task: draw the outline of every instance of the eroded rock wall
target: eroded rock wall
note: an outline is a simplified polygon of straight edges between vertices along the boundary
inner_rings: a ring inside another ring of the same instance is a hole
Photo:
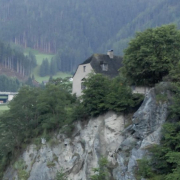
[[[153,88],[146,96],[144,101],[138,111],[134,114],[130,125],[126,127],[129,122],[125,116],[116,114],[112,112],[108,112],[107,114],[94,118],[93,118],[86,122],[77,122],[75,125],[75,130],[71,139],[62,134],[55,134],[51,143],[45,143],[39,147],[31,144],[17,160],[18,161],[22,160],[26,166],[26,171],[29,176],[28,180],[54,180],[57,172],[62,169],[68,174],[68,180],[88,180],[92,172],[92,168],[98,166],[98,160],[101,156],[105,156],[108,159],[111,171],[111,180],[135,180],[134,170],[137,168],[137,160],[142,158],[144,156],[148,156],[147,148],[154,144],[158,144],[160,140],[160,133],[161,127],[168,115],[167,107],[167,103],[157,103],[156,100]],[[12,166],[10,166],[5,173],[3,180],[11,180],[18,179],[18,171]]]

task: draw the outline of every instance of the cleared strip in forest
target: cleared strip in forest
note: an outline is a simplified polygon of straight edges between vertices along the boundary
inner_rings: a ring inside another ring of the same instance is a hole
[[[40,64],[41,66],[43,59],[46,59],[47,58],[49,62],[50,62],[52,58],[55,55],[53,54],[48,54],[42,53],[37,50],[32,49],[30,48],[26,48],[25,51],[24,55],[25,54],[26,56],[29,52],[30,50],[36,57],[37,61],[37,65],[33,70],[32,74],[34,75],[36,81],[39,81],[37,82],[42,83],[42,81],[46,81],[50,79],[48,78],[51,76],[47,76],[41,77],[39,75]],[[52,77],[55,78],[62,77],[60,78],[70,77],[71,75],[66,73],[60,72],[57,73],[57,74]]]

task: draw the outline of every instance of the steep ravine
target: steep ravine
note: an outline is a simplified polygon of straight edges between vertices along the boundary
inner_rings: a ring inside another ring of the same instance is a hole
[[[149,93],[147,94],[143,103],[136,113],[133,116],[132,120],[128,120],[129,116],[118,115],[112,112],[109,112],[96,118],[93,118],[86,122],[77,122],[75,126],[75,130],[71,139],[62,134],[54,134],[53,140],[49,143],[42,144],[39,148],[35,145],[31,144],[17,160],[23,162],[29,175],[28,180],[54,180],[58,170],[64,169],[68,175],[68,180],[88,180],[92,172],[92,168],[97,166],[98,159],[102,156],[107,157],[110,165],[111,173],[111,180],[135,180],[134,170],[137,168],[137,162],[136,160],[148,155],[147,148],[154,144],[158,144],[160,140],[160,134],[161,126],[166,119],[168,114],[167,107],[168,107],[166,103],[157,103],[156,101],[154,89],[151,89]],[[18,172],[14,168],[14,166],[9,166],[4,175],[3,180],[18,180]],[[130,123],[130,126],[126,125]]]

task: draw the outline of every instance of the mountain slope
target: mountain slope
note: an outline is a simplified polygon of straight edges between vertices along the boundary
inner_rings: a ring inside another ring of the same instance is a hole
[[[79,63],[95,52],[100,53],[105,53],[107,49],[113,48],[116,50],[116,54],[122,54],[123,47],[126,47],[130,37],[132,37],[137,30],[142,30],[148,27],[153,27],[164,23],[177,22],[180,16],[178,9],[180,3],[176,0],[153,0],[149,1],[139,0],[135,1],[131,0],[126,1],[122,0],[115,0],[111,1],[103,0],[86,0],[82,1],[78,0],[50,0],[52,1],[44,0],[0,0],[0,38],[6,41],[11,41],[17,44],[21,44],[25,47],[31,47],[47,53],[59,51],[60,57],[62,64],[62,71],[74,71]]]
[[[179,13],[180,5],[180,1],[176,0],[163,0],[158,3],[155,5],[157,6],[149,7],[143,11],[137,16],[129,23],[119,30],[119,32],[103,46],[100,48],[103,49],[111,45],[112,45],[113,49],[119,54],[123,55],[123,49],[126,48],[129,41],[134,36],[136,31],[142,31],[148,28],[150,28],[160,26],[164,24],[168,24],[173,23],[177,25],[177,27],[180,27],[180,11]]]

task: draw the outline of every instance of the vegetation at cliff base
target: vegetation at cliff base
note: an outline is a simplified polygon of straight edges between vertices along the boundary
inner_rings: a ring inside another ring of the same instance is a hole
[[[169,180],[179,180],[180,178],[179,163],[180,165],[180,149],[179,145],[180,131],[180,122],[176,122],[172,123],[165,123],[163,126],[162,137],[160,145],[156,145],[148,151],[152,152],[151,153],[151,158],[149,159],[143,159],[139,160],[138,166],[139,166],[138,172],[139,176],[139,180],[142,177],[146,178],[150,180],[164,180],[162,179]]]
[[[67,176],[63,171],[63,169],[61,169],[61,170],[57,172],[56,177],[56,179],[54,180],[67,180]]]
[[[103,157],[101,157],[98,162],[99,167],[95,168],[92,169],[94,173],[95,174],[91,176],[90,179],[93,180],[109,180],[108,167],[107,169],[108,165],[108,161],[107,158]]]

